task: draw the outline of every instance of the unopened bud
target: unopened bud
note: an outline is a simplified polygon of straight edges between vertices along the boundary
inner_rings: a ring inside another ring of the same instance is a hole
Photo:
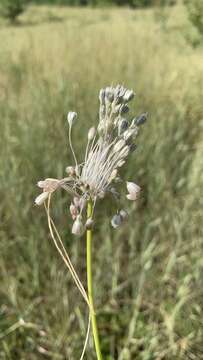
[[[127,189],[129,193],[127,196],[128,199],[134,201],[132,200],[137,200],[139,192],[140,192],[141,188],[136,184],[132,182],[127,182]]]
[[[121,115],[124,114],[128,113],[129,109],[128,105],[126,104],[122,104],[124,105],[121,105],[120,109],[120,113]]]
[[[114,169],[111,174],[110,178],[110,182],[114,180],[115,180],[116,176],[117,178],[118,170],[116,169]]]
[[[77,117],[77,113],[76,112],[72,112],[72,111],[68,113],[67,118],[69,125],[70,126],[72,126],[73,122],[75,122],[75,121]]]
[[[81,215],[78,215],[76,219],[73,224],[72,229],[72,234],[79,236],[80,236],[84,233],[85,229],[85,227],[82,222],[82,218]]]
[[[126,119],[122,119],[119,121],[118,128],[119,135],[123,133],[122,132],[128,129],[128,121]]]
[[[94,222],[92,218],[88,218],[85,225],[86,229],[88,230],[92,229],[93,225]]]
[[[49,194],[49,192],[44,192],[42,193],[38,196],[37,197],[35,200],[35,204],[39,206],[43,204],[46,199],[48,198]]]
[[[95,127],[91,127],[88,132],[88,139],[89,141],[93,140],[94,137],[96,133],[96,131]]]
[[[71,202],[70,208],[70,212],[73,220],[75,220],[78,214],[78,211],[76,206],[72,203]]]

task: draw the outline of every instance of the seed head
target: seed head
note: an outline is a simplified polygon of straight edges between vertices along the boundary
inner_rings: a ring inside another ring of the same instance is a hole
[[[134,98],[134,91],[124,88],[121,84],[115,87],[110,86],[100,90],[99,97],[100,104],[99,113],[99,120],[97,128],[91,127],[88,132],[87,137],[88,139],[84,159],[81,164],[78,161],[73,146],[71,128],[77,117],[77,113],[72,111],[68,113],[67,118],[69,125],[69,142],[75,165],[66,167],[67,177],[58,180],[49,178],[38,182],[38,186],[44,191],[35,199],[35,204],[40,205],[47,200],[48,196],[59,188],[63,188],[71,195],[72,199],[70,206],[70,213],[73,220],[72,233],[76,235],[82,235],[85,230],[91,228],[93,221],[93,215],[83,222],[83,216],[86,212],[87,202],[92,200],[94,209],[97,201],[105,198],[106,196],[111,195],[117,204],[122,200],[120,188],[123,185],[122,178],[119,173],[121,167],[123,167],[136,147],[134,140],[137,137],[139,126],[146,121],[146,113],[134,118],[130,124],[127,114],[129,111],[129,102]],[[127,211],[122,209],[115,214],[110,222],[115,229],[122,224],[128,217]],[[140,187],[132,182],[127,182],[127,199],[132,200],[136,200],[140,191]]]

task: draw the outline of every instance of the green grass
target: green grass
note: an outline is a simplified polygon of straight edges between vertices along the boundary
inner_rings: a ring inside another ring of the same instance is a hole
[[[0,29],[0,111],[1,136],[0,149],[0,213],[1,221],[0,236],[0,359],[36,360],[41,359],[79,359],[84,340],[87,323],[87,309],[56,251],[49,236],[44,210],[33,205],[33,199],[39,193],[35,183],[41,178],[63,176],[65,167],[71,164],[71,156],[68,147],[66,116],[68,109],[79,112],[79,119],[74,130],[76,152],[82,155],[86,140],[85,131],[96,122],[98,109],[98,92],[100,87],[119,82],[137,91],[134,112],[149,111],[149,120],[139,137],[138,150],[125,173],[126,179],[135,180],[143,189],[142,197],[133,210],[128,224],[118,231],[113,231],[110,225],[110,204],[107,199],[98,206],[96,228],[94,240],[94,280],[96,287],[95,294],[103,352],[106,360],[156,360],[203,359],[202,337],[203,333],[202,232],[203,146],[202,139],[203,115],[202,106],[203,78],[202,47],[193,49],[183,35],[191,30],[183,8],[171,8],[164,16],[167,21],[163,27],[162,17],[152,10],[104,9],[82,9],[30,7],[21,19],[21,25],[13,28],[2,22]],[[71,221],[68,211],[69,201],[65,192],[55,195],[54,215],[68,251],[85,285],[85,240],[72,237],[70,231]],[[93,344],[91,339],[86,356],[88,360],[95,359]]]

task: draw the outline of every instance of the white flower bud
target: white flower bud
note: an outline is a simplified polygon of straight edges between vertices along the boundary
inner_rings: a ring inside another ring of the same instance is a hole
[[[35,204],[39,206],[43,204],[46,199],[48,198],[49,194],[49,192],[44,192],[42,193],[38,196],[37,197],[35,200]]]
[[[117,167],[121,167],[125,164],[125,160],[121,160],[117,163]]]
[[[115,180],[116,176],[117,178],[118,170],[116,169],[114,169],[111,174],[109,181],[110,182],[114,180]]]
[[[85,227],[82,222],[82,218],[81,215],[78,215],[76,219],[73,224],[72,229],[72,234],[79,236],[80,236],[84,233],[85,229]]]
[[[95,127],[91,127],[88,132],[88,139],[89,141],[93,140],[94,137],[96,133],[96,131]]]
[[[132,182],[127,182],[127,189],[129,193],[127,196],[128,199],[134,201],[132,200],[136,200],[141,189],[138,185]]]
[[[69,125],[70,126],[72,126],[73,122],[75,122],[75,121],[77,117],[77,113],[76,112],[72,112],[72,111],[68,113],[67,118]]]

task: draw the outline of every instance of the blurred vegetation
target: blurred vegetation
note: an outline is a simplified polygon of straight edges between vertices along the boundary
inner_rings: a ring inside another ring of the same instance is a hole
[[[80,6],[84,6],[88,5],[93,6],[110,6],[114,5],[123,6],[128,6],[137,8],[138,7],[148,7],[152,6],[169,5],[174,5],[178,1],[176,0],[32,0],[33,3],[38,4],[48,4],[55,5]],[[28,3],[31,0],[27,0]]]
[[[109,84],[121,83],[136,90],[137,96],[133,114],[146,111],[150,114],[148,122],[140,134],[137,152],[124,172],[125,178],[137,182],[143,189],[142,196],[130,213],[129,223],[116,232],[110,227],[111,203],[107,198],[97,208],[97,220],[94,241],[94,280],[96,287],[95,295],[103,350],[106,360],[154,360],[203,359],[203,260],[202,256],[203,242],[202,222],[203,188],[203,144],[202,139],[203,117],[202,103],[203,77],[202,47],[194,49],[185,40],[184,31],[192,29],[183,6],[167,8],[167,25],[163,27],[154,9],[132,11],[128,9],[77,9],[62,7],[31,6],[21,17],[21,27],[8,27],[1,23],[0,34],[0,121],[1,131],[0,154],[0,216],[1,220],[0,237],[0,359],[38,360],[43,359],[79,359],[83,345],[87,323],[87,309],[51,241],[43,208],[34,207],[33,201],[39,191],[35,185],[38,180],[48,177],[63,177],[65,166],[73,164],[68,146],[66,115],[69,110],[78,111],[79,118],[74,130],[74,146],[78,154],[83,155],[87,129],[94,124],[97,118],[99,89]],[[77,239],[70,235],[69,197],[62,191],[55,195],[54,217],[72,260],[85,286],[85,243],[83,238]],[[89,360],[96,359],[91,339],[85,356]],[[56,17],[64,21],[53,22]]]
[[[13,23],[16,22],[17,17],[24,12],[26,3],[26,0],[1,0],[0,5],[0,15],[6,18],[11,22]]]
[[[190,19],[193,24],[198,30],[203,37],[203,1],[199,0],[192,0],[194,1],[185,0],[185,3],[187,7],[189,16]]]

